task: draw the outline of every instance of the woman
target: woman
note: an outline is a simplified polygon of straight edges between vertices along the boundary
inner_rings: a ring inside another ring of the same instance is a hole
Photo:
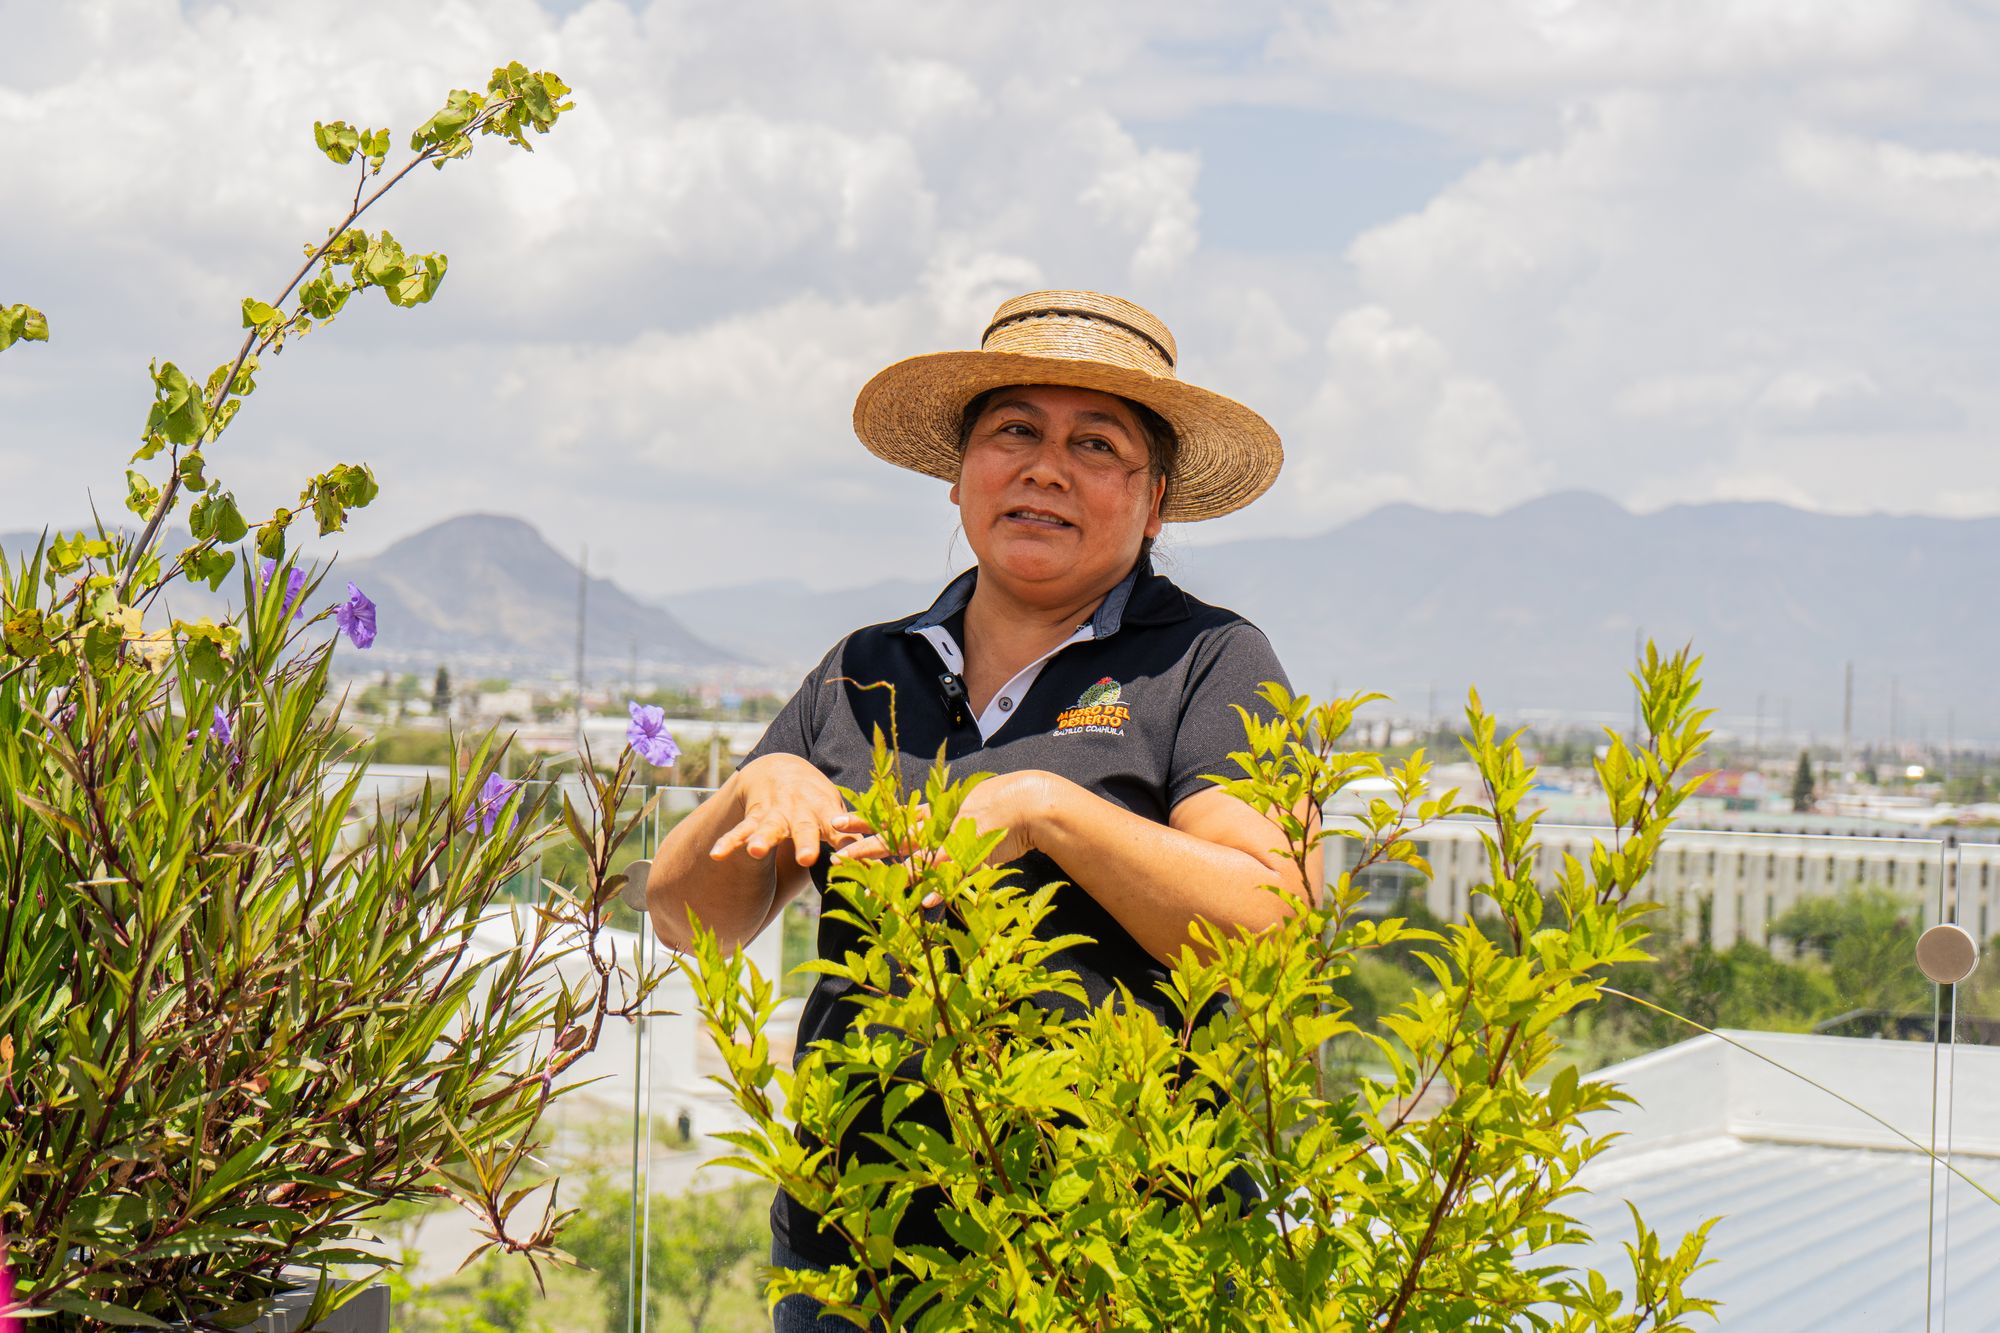
[[[1098,1004],[1124,986],[1166,1020],[1159,986],[1197,918],[1254,932],[1290,916],[1298,902],[1264,886],[1298,884],[1269,822],[1207,781],[1245,741],[1235,704],[1258,712],[1257,685],[1285,678],[1262,633],[1233,613],[1197,602],[1150,569],[1149,551],[1164,522],[1210,518],[1246,505],[1271,484],[1283,459],[1277,435],[1254,411],[1175,377],[1175,342],[1163,324],[1138,305],[1090,292],[1051,291],[1020,296],[1000,306],[977,351],[919,356],[884,369],[859,394],[853,422],[863,444],[888,461],[947,480],[976,563],[921,614],[851,633],[813,670],[740,770],[672,832],[655,858],[648,888],[650,916],[663,941],[685,950],[696,917],[728,944],[751,940],[809,883],[826,892],[826,848],[851,856],[884,856],[835,789],[867,786],[875,727],[897,736],[909,771],[921,771],[943,747],[954,775],[991,772],[962,808],[981,828],[1009,830],[993,857],[1031,884],[1062,882],[1043,930],[1092,940],[1056,956]],[[825,1267],[846,1262],[838,1241],[820,1234],[817,1217],[781,1193],[773,1205],[774,1266]],[[801,1021],[799,1049],[846,1031],[840,981],[818,977]],[[778,1330],[814,1328],[812,1302],[792,1296],[777,1307]],[[837,958],[852,944],[851,928],[822,915],[819,952]],[[942,1238],[933,1218],[913,1219],[916,1237]]]

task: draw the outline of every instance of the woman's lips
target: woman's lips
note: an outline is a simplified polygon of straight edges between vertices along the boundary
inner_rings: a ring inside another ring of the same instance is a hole
[[[1075,526],[1059,516],[1043,511],[1028,509],[1019,509],[1007,512],[1004,516],[1008,520],[1048,529],[1058,529]]]

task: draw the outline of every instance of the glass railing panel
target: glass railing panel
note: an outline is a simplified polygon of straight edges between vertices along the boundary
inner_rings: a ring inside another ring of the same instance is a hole
[[[1678,827],[1665,838],[1646,892],[1658,904],[1649,964],[1615,968],[1610,985],[1634,998],[1610,995],[1562,1025],[1562,1058],[1616,1081],[1641,1101],[1592,1128],[1624,1136],[1584,1175],[1592,1193],[1568,1201],[1568,1210],[1591,1226],[1598,1244],[1569,1260],[1619,1273],[1628,1198],[1670,1239],[1720,1213],[1707,1253],[1718,1261],[1692,1287],[1725,1300],[1724,1329],[1926,1327],[1958,1290],[1964,1319],[1974,1318],[1965,1290],[1992,1266],[1966,1260],[1970,1246],[2000,1244],[2000,1208],[1978,1188],[2000,1194],[2000,978],[1976,973],[1957,989],[1935,985],[1917,966],[1917,940],[1940,922],[1957,922],[1985,949],[2000,921],[2000,846],[1895,829],[1795,831]],[[1447,921],[1486,916],[1475,890],[1489,872],[1477,824],[1432,826],[1420,840],[1432,877],[1401,867],[1366,872],[1363,912]],[[1550,888],[1565,850],[1584,860],[1603,828],[1543,824],[1540,875]],[[1354,978],[1357,1007],[1379,1010],[1418,972],[1377,959]],[[1828,1254],[1867,1254],[1866,1264],[1828,1265]]]
[[[648,1326],[649,1304],[639,1298],[648,1272],[649,1209],[686,1191],[693,1129],[670,1096],[656,1097],[656,1074],[671,1071],[663,1086],[673,1094],[691,1082],[689,1032],[693,994],[683,978],[672,977],[650,1006],[671,1013],[607,1021],[594,1050],[566,1072],[564,1084],[580,1084],[553,1102],[540,1125],[542,1174],[560,1176],[560,1207],[579,1209],[559,1243],[579,1260],[577,1268],[543,1266],[541,1289],[527,1263],[516,1255],[492,1255],[461,1267],[481,1242],[477,1221],[452,1206],[399,1209],[386,1225],[388,1248],[405,1262],[391,1280],[397,1329],[440,1330],[480,1327],[554,1330],[635,1330]],[[587,855],[567,829],[559,829],[536,847],[537,855],[508,881],[501,895],[512,911],[481,926],[475,948],[498,949],[533,928],[533,909],[547,900],[552,883],[573,891],[582,886]],[[662,834],[709,794],[704,788],[632,790],[617,813],[620,827],[657,795],[658,802],[614,848],[613,871],[650,857]],[[612,907],[598,948],[627,968],[656,970],[672,961],[640,913],[621,901]],[[591,819],[577,779],[554,778],[529,790],[553,821],[566,793],[589,826]],[[566,984],[592,984],[589,962],[578,952],[557,964]],[[531,1231],[546,1196],[538,1194],[522,1202],[515,1221]],[[653,1327],[681,1327],[671,1318]]]
[[[1613,1275],[1626,1271],[1627,1198],[1670,1240],[1720,1214],[1696,1291],[1726,1300],[1723,1329],[1924,1327],[1924,1315],[1959,1300],[1964,1327],[1978,1327],[1974,1302],[1991,1267],[1976,1259],[2000,1240],[2000,1167],[2000,976],[1975,974],[1954,996],[1917,969],[1915,945],[1926,928],[1955,919],[1986,948],[2000,925],[2000,844],[1831,826],[1811,832],[1679,827],[1667,836],[1646,893],[1655,902],[1653,963],[1619,968],[1611,981],[1619,991],[1563,1027],[1561,1059],[1618,1082],[1640,1100],[1592,1127],[1623,1136],[1584,1176],[1590,1192],[1564,1202],[1598,1237],[1594,1248],[1567,1258]],[[754,1267],[767,1244],[767,1189],[706,1168],[733,1113],[707,1078],[722,1066],[698,1023],[686,979],[673,979],[639,1039],[625,1199],[634,1232],[632,1281],[645,1296],[629,1327],[683,1327],[706,1301],[708,1327],[763,1327]],[[1430,878],[1398,865],[1369,872],[1362,911],[1443,922],[1485,916],[1477,889],[1488,869],[1476,824],[1435,825],[1421,837]],[[1413,958],[1373,958],[1349,983],[1358,1018],[1383,1013],[1427,975]],[[768,975],[787,973],[812,952],[815,903],[797,902],[750,949]],[[1585,859],[1601,827],[1544,825],[1542,874],[1550,885],[1565,849]],[[647,850],[702,797],[689,791],[664,799]],[[775,1017],[769,1038],[784,1059],[798,1025],[796,997]],[[1336,1051],[1351,1076],[1369,1068],[1366,1049]],[[694,1248],[710,1257],[706,1265],[665,1262]],[[1828,1265],[1826,1255],[1858,1253],[1868,1262]]]
[[[1930,1171],[1931,1244],[1926,1286],[1934,1328],[1976,1327],[1989,1317],[1996,1292],[1990,1257],[2000,1246],[2000,1093],[2000,972],[1991,959],[2000,923],[2000,830],[1976,826],[1949,833],[1934,917],[1947,925],[1924,940],[1924,965],[1939,980],[1934,989],[1939,1058],[1934,1061],[1933,1135],[1940,1147]]]
[[[644,1086],[637,1112],[641,1148],[634,1179],[635,1214],[639,1227],[637,1287],[643,1294],[640,1327],[657,1330],[686,1328],[747,1329],[770,1327],[756,1269],[769,1255],[769,1187],[711,1164],[732,1148],[717,1135],[743,1126],[725,1094],[709,1080],[724,1071],[720,1054],[701,1026],[691,980],[679,972],[664,984],[656,1009],[665,1011],[647,1020]],[[816,898],[811,903],[795,902],[745,950],[753,963],[774,981],[811,951]],[[662,839],[710,793],[699,788],[666,791],[658,809],[657,836]],[[782,1004],[767,1031],[775,1059],[788,1062],[797,1028],[799,1000]]]

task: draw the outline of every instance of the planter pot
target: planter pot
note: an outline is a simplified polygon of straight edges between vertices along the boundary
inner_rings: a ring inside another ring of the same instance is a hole
[[[376,1283],[313,1326],[313,1333],[391,1333],[391,1307],[389,1287]],[[314,1294],[313,1288],[307,1287],[284,1293],[277,1307],[254,1323],[241,1328],[238,1333],[307,1333],[303,1320]]]
[[[374,1284],[308,1330],[303,1319],[313,1300],[314,1288],[308,1285],[285,1292],[271,1311],[253,1323],[239,1327],[235,1333],[391,1333],[390,1290],[385,1284]],[[177,1330],[187,1330],[192,1326],[176,1325]]]

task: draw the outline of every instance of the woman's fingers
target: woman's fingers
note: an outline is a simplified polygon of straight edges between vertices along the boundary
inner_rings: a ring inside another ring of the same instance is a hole
[[[802,867],[810,866],[818,860],[824,825],[824,821],[817,815],[809,812],[792,816],[787,822],[788,834],[793,844],[795,861]]]
[[[709,851],[713,859],[722,860],[741,851],[761,861],[786,841],[792,843],[797,863],[803,867],[816,863],[822,841],[845,842],[849,836],[834,827],[837,816],[828,816],[814,810],[793,808],[754,811],[720,837]]]
[[[835,861],[880,861],[889,855],[887,845],[872,834],[853,841],[838,851]]]
[[[756,829],[758,821],[753,817],[743,820],[728,830],[712,845],[709,854],[712,859],[724,860],[745,848]]]

